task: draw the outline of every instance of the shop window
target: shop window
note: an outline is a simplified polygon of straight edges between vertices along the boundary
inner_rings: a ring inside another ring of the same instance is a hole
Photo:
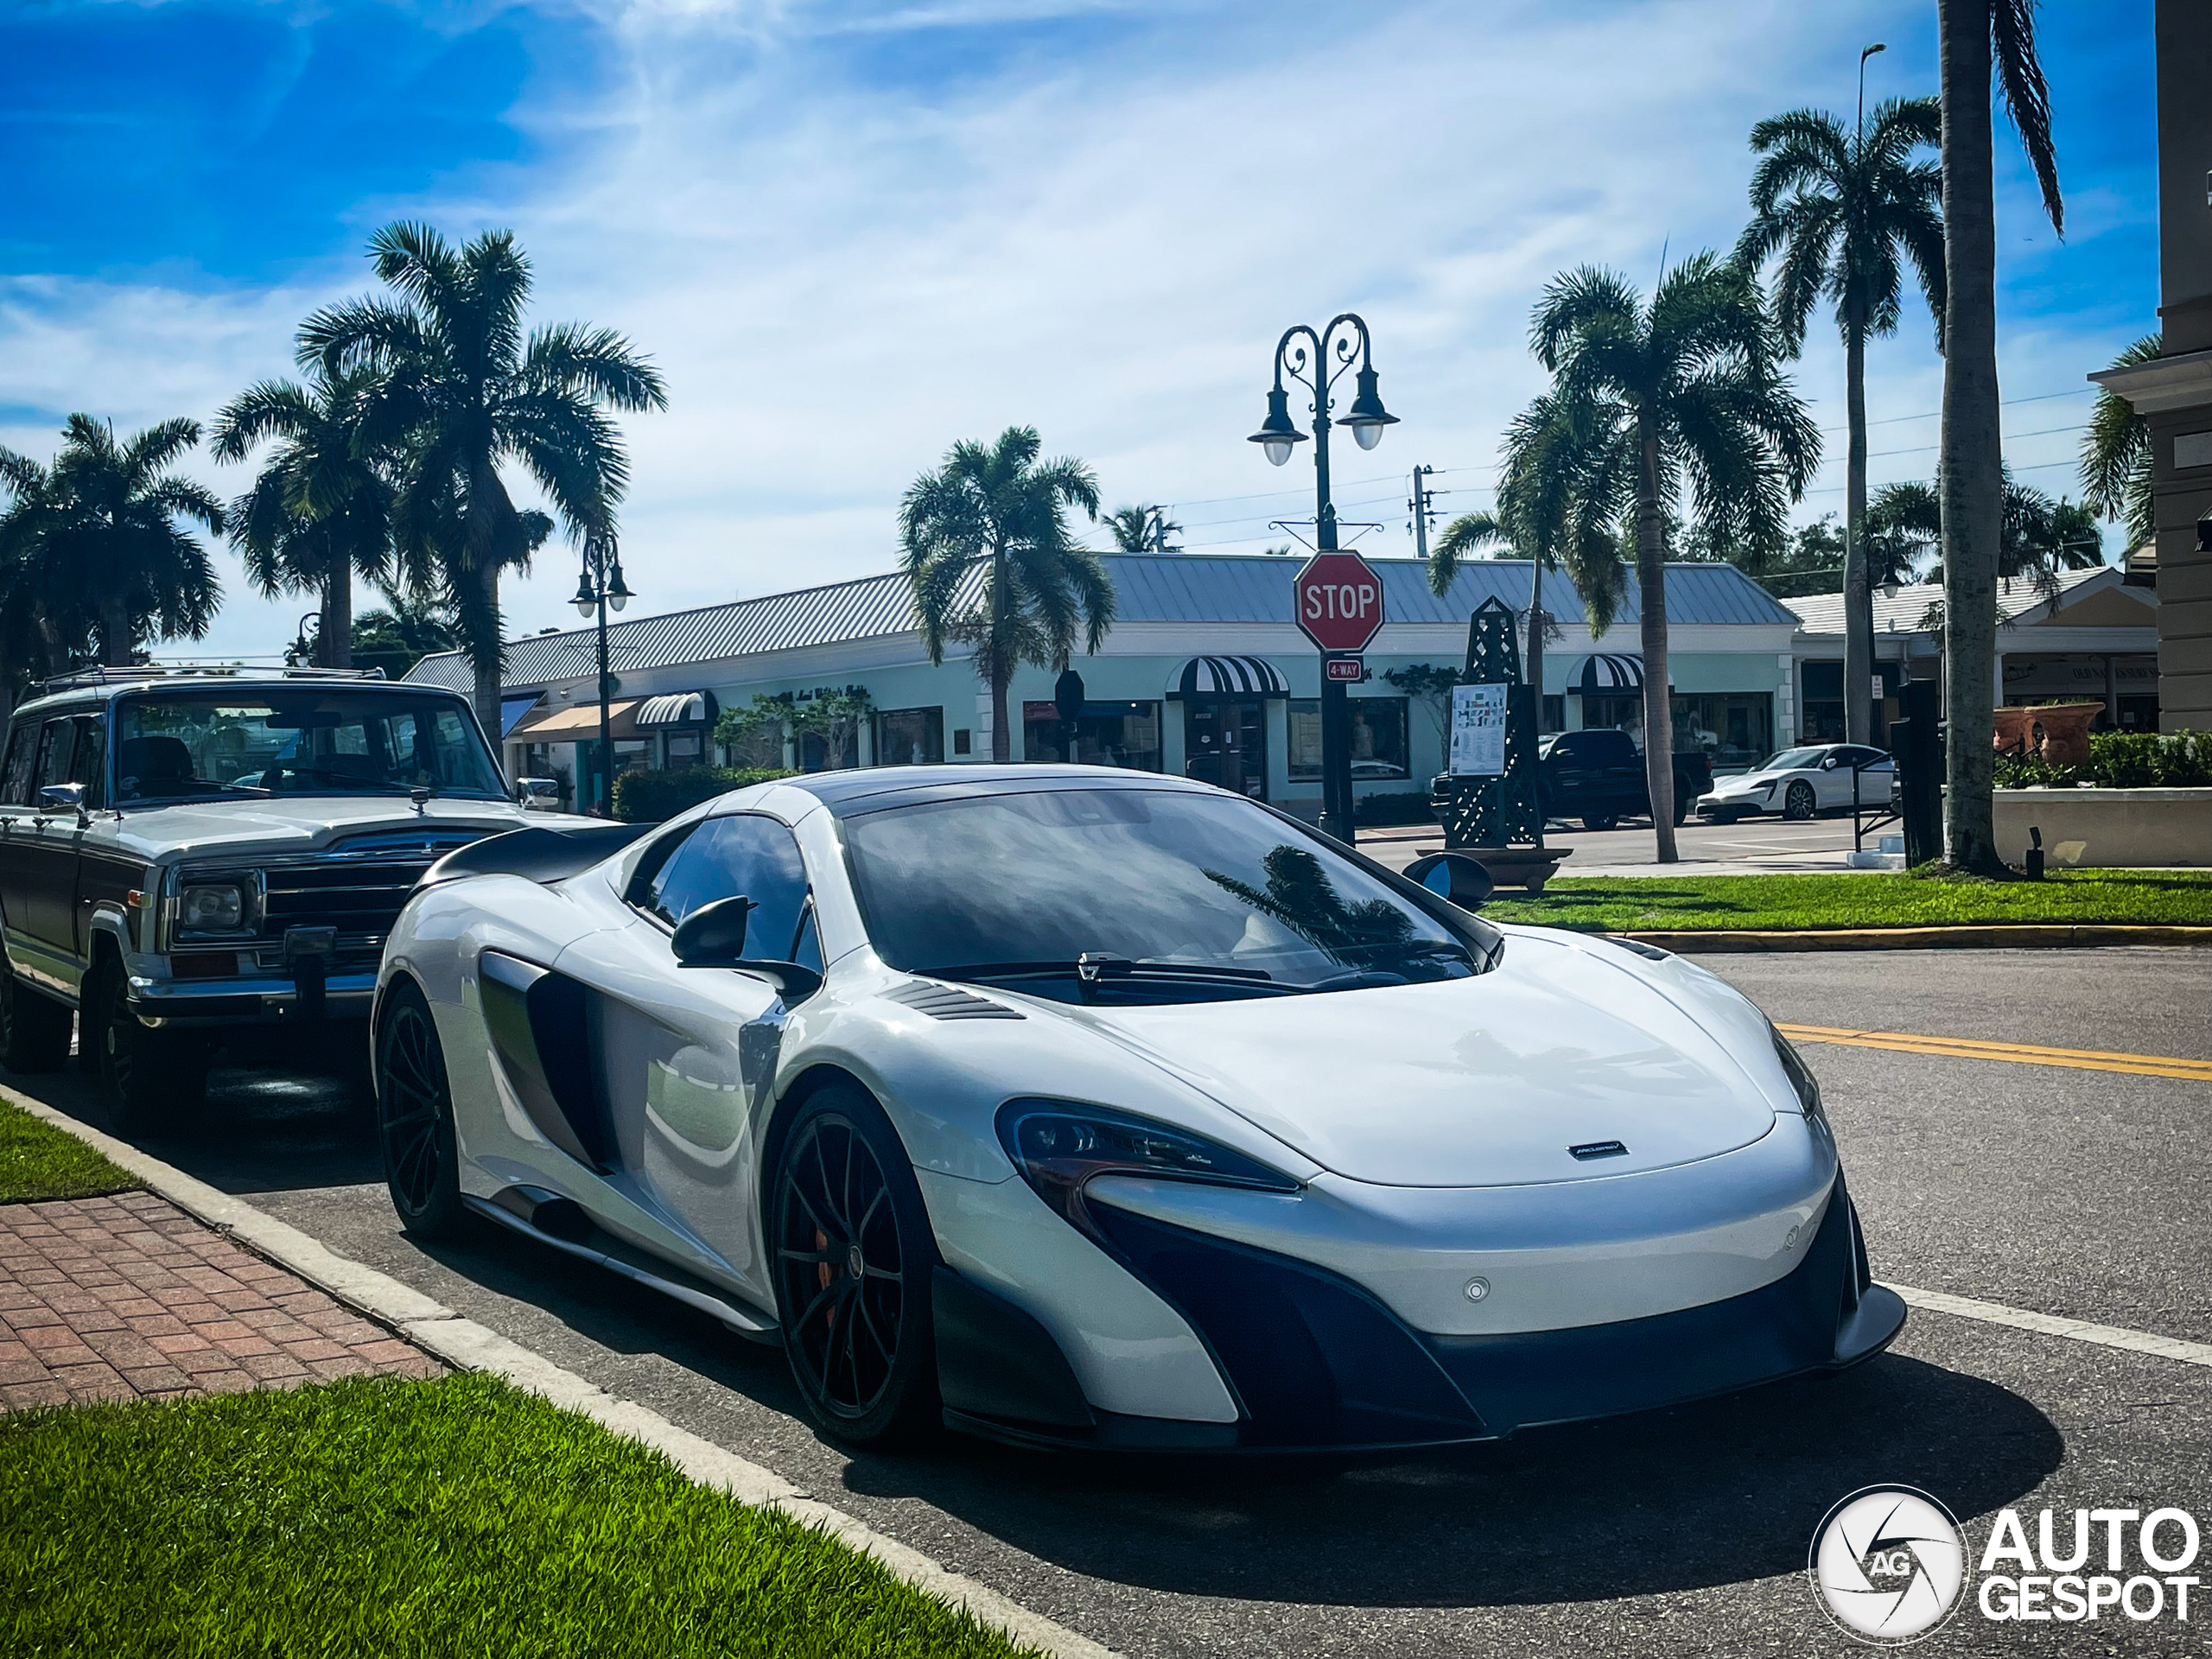
[[[1156,701],[1086,701],[1075,724],[1073,753],[1068,753],[1065,731],[1057,703],[1046,700],[1024,702],[1025,756],[1030,760],[1062,761],[1157,772],[1163,770],[1160,735],[1160,704]]]
[[[875,719],[875,757],[878,765],[894,766],[941,763],[944,758],[943,709],[938,707],[880,711]]]
[[[1704,752],[1716,770],[1751,768],[1774,751],[1770,694],[1676,694],[1671,700],[1671,712],[1676,752]]]
[[[1406,779],[1408,775],[1408,700],[1403,697],[1354,697],[1350,699],[1352,781],[1356,782]],[[1293,699],[1287,704],[1288,777],[1294,780],[1319,780],[1321,776],[1321,722],[1319,699]]]
[[[969,728],[957,728],[953,734],[953,753],[959,755],[969,755],[972,752],[972,731]]]
[[[700,731],[668,732],[664,738],[667,767],[671,770],[696,766],[702,763],[703,735]]]

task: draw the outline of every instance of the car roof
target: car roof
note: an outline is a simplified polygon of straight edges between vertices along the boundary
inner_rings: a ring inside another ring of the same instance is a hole
[[[23,700],[11,711],[10,719],[41,715],[57,709],[88,710],[128,695],[144,692],[235,694],[370,690],[395,695],[430,696],[448,701],[465,700],[447,688],[371,677],[295,676],[270,672],[232,676],[207,674],[149,675],[99,683],[69,684]]]
[[[838,817],[914,803],[983,796],[994,793],[1080,788],[1136,788],[1222,794],[1211,785],[1162,774],[1123,768],[1061,764],[951,763],[842,770],[777,779],[780,785],[811,794]]]

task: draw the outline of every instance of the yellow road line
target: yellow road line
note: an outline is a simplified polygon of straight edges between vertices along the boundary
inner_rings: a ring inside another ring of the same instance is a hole
[[[1794,1041],[1884,1049],[1898,1052],[2212,1082],[2212,1060],[2155,1056],[1863,1030],[1783,1024],[1777,1028]]]

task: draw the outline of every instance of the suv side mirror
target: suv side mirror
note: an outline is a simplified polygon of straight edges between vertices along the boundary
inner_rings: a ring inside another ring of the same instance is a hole
[[[90,821],[84,802],[86,786],[79,782],[41,786],[37,791],[37,804],[41,810],[70,811],[75,813],[80,828]]]
[[[1404,868],[1403,874],[1430,892],[1466,910],[1477,910],[1493,895],[1495,884],[1485,867],[1478,860],[1464,853],[1448,852],[1418,858]]]
[[[747,897],[741,895],[714,901],[688,914],[677,927],[671,945],[681,968],[721,968],[741,972],[768,981],[787,1001],[803,1001],[822,987],[822,976],[812,969],[789,962],[747,958],[743,954],[750,914],[758,906]]]

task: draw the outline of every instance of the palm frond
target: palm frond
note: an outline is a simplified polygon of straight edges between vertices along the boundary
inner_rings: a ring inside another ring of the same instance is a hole
[[[2063,209],[2056,169],[2049,86],[2036,49],[2034,26],[2037,0],[1988,0],[1993,29],[1993,48],[1998,79],[2010,114],[2038,181],[2044,205],[2055,232],[2063,237]]]

